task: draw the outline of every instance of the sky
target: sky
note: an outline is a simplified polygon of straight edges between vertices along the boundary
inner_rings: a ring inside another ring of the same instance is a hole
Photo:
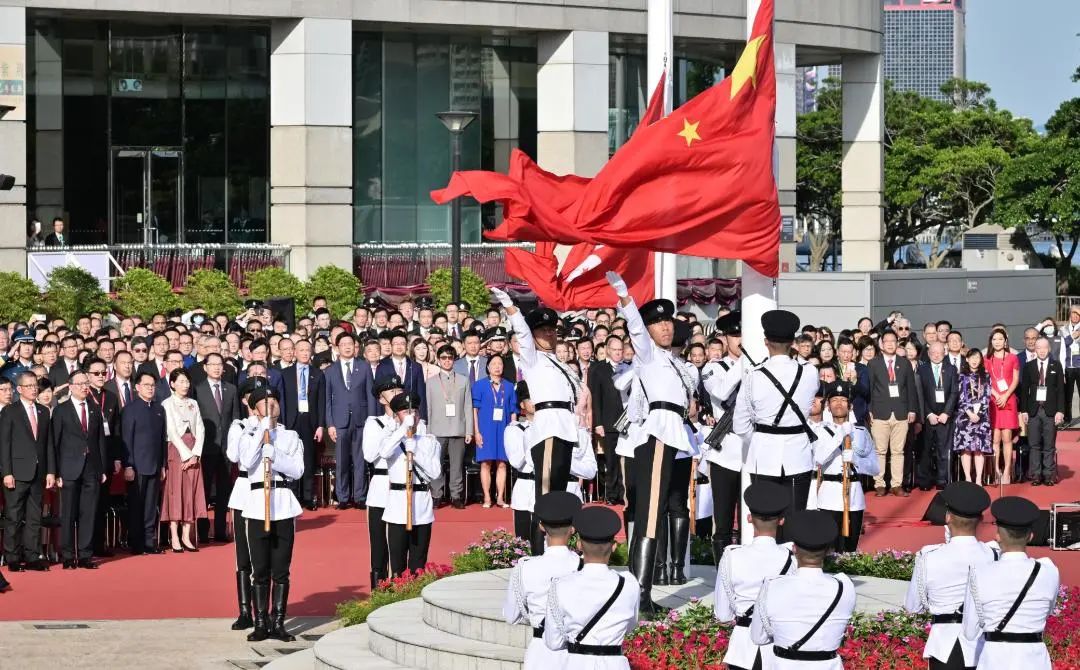
[[[967,0],[966,30],[967,34],[967,79],[987,83],[1000,108],[1008,109],[1016,115],[1030,118],[1036,127],[1041,127],[1063,101],[1080,95],[1080,83],[1071,83],[1070,76],[1080,64],[1080,0]]]

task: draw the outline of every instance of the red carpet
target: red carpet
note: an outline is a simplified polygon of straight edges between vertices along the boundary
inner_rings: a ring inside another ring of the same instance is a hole
[[[56,566],[48,573],[6,573],[14,588],[0,595],[0,620],[64,620],[235,617],[234,547],[230,545],[211,545],[194,554],[131,557],[122,553],[116,558],[103,561],[97,571],[65,571]],[[321,510],[301,517],[293,565],[290,616],[330,616],[337,603],[368,591],[368,560],[366,513],[355,510],[340,512]],[[859,547],[867,551],[888,548],[916,550],[924,544],[942,542],[943,529],[919,521],[934,494],[915,491],[909,498],[869,498],[868,526]],[[446,509],[438,511],[430,560],[449,563],[450,555],[479,537],[481,530],[499,527],[512,529],[512,513],[505,509],[484,510],[478,504],[465,510]],[[1051,489],[1024,485],[1006,486],[1006,494],[1024,494],[1045,508],[1051,503],[1080,499],[1077,472],[1080,468],[1080,432],[1063,433],[1059,440],[1060,485]],[[1051,555],[1061,570],[1065,583],[1080,584],[1080,553],[1032,549],[1035,555]],[[984,540],[993,537],[993,525],[983,525]],[[990,493],[997,498],[996,486]]]

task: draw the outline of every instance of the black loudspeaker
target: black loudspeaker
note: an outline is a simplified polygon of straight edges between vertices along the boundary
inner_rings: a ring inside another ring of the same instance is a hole
[[[263,302],[271,311],[273,318],[283,317],[290,333],[295,329],[295,300],[291,297],[269,297]]]
[[[1052,548],[1062,550],[1076,549],[1080,548],[1080,506],[1072,505],[1056,504],[1053,516],[1054,532]],[[1069,507],[1068,512],[1060,508]]]
[[[1051,515],[1049,510],[1040,510],[1038,519],[1032,529],[1033,537],[1028,546],[1049,546],[1052,528]]]
[[[932,525],[941,526],[945,525],[946,506],[943,500],[942,492],[938,491],[924,513],[922,520],[930,522]]]

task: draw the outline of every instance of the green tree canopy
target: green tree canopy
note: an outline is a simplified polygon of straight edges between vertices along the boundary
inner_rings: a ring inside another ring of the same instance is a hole
[[[210,314],[221,312],[226,313],[231,317],[240,313],[243,306],[238,289],[232,282],[227,274],[219,270],[213,269],[201,269],[195,271],[187,278],[182,299],[183,305],[186,310],[201,308]]]
[[[309,278],[306,285],[307,295],[313,299],[317,296],[325,296],[332,319],[339,319],[349,317],[362,300],[363,296],[359,280],[351,271],[332,265],[325,265],[318,268]]]
[[[53,318],[62,318],[70,324],[80,316],[95,312],[108,312],[113,307],[107,295],[101,288],[97,278],[84,268],[73,265],[55,267],[48,275],[44,303],[46,314]]]
[[[1,272],[0,277],[0,284],[3,288],[3,300],[0,300],[0,321],[6,322],[15,321],[28,321],[31,315],[41,310],[42,301],[40,293],[35,282],[20,272]]]
[[[461,299],[470,303],[473,309],[472,314],[480,314],[490,306],[490,291],[482,277],[469,268],[463,267],[461,271]],[[437,308],[441,309],[452,301],[452,273],[450,268],[442,268],[431,273],[426,280]]]
[[[297,311],[305,311],[310,301],[305,284],[294,275],[285,269],[276,267],[267,267],[247,273],[246,279],[249,295],[253,298],[263,300],[273,297],[291,297],[295,300]]]
[[[150,270],[141,268],[134,268],[129,270],[115,282],[118,307],[125,315],[132,316],[138,315],[148,320],[154,313],[164,313],[180,307],[181,302],[178,296],[174,293],[170,282]]]

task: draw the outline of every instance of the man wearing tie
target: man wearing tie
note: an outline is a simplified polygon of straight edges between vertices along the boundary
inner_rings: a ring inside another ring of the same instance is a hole
[[[26,568],[37,570],[48,570],[48,563],[40,553],[40,535],[43,488],[54,488],[56,468],[55,455],[49,440],[49,414],[46,408],[37,403],[38,383],[33,373],[25,371],[17,377],[16,382],[19,399],[0,412],[0,475],[3,481],[5,508],[4,548],[7,564],[13,573]],[[25,521],[22,532],[18,533],[20,527]]]
[[[897,334],[891,330],[887,330],[879,337],[882,353],[867,364],[870,372],[870,422],[871,432],[879,458],[880,472],[875,477],[875,492],[877,497],[885,496],[887,492],[885,476],[887,462],[893,485],[891,494],[906,498],[909,494],[899,486],[904,472],[903,463],[904,449],[909,425],[915,421],[918,404],[915,374],[907,359],[897,355]]]
[[[348,509],[351,505],[361,509],[366,509],[367,482],[365,476],[365,462],[362,450],[362,431],[374,400],[372,396],[373,380],[363,369],[358,369],[358,363],[355,358],[357,340],[351,333],[344,332],[339,334],[335,342],[339,356],[338,361],[325,371],[325,421],[329,438],[335,442],[336,469],[335,488],[338,509]]]
[[[112,393],[119,401],[121,410],[135,398],[134,382],[131,377],[134,368],[132,355],[126,351],[117,352],[114,361],[114,377],[105,383],[105,389]]]
[[[69,380],[70,399],[56,407],[51,418],[51,440],[60,474],[57,484],[63,491],[61,497],[61,551],[64,569],[86,568],[94,569],[98,566],[91,560],[94,521],[99,489],[106,479],[107,465],[106,443],[100,413],[88,401],[89,382],[86,373],[77,370]],[[76,548],[76,525],[79,529],[78,544]]]
[[[1021,376],[1020,419],[1027,427],[1027,436],[1030,449],[1029,467],[1027,475],[1033,486],[1043,485],[1052,486],[1057,483],[1056,428],[1064,419],[1065,375],[1060,362],[1050,358],[1051,342],[1044,336],[1040,336],[1035,345],[1035,358],[1025,363]]]
[[[227,540],[227,508],[231,489],[229,462],[225,459],[228,431],[234,420],[240,418],[237,388],[223,379],[224,361],[220,354],[213,353],[206,356],[203,362],[207,378],[194,386],[194,390],[204,427],[204,437],[202,460],[202,472],[208,505],[213,500],[214,510],[214,540],[221,542]],[[200,537],[201,543],[209,538]],[[199,533],[208,533],[208,529]]]
[[[952,450],[951,431],[959,393],[958,370],[944,361],[945,351],[941,342],[935,341],[928,346],[929,364],[920,366],[917,372],[917,381],[922,387],[922,407],[919,415],[924,418],[923,431],[923,448],[919,456],[915,475],[916,484],[924,491],[929,490],[932,471],[936,467],[936,488],[943,491],[950,478],[950,457]]]
[[[88,357],[84,363],[90,384],[88,391],[88,398],[91,404],[102,415],[102,429],[105,436],[108,466],[106,473],[109,477],[120,473],[123,449],[120,438],[120,410],[118,398],[105,389],[105,379],[107,372],[107,367],[104,361],[96,357]],[[94,537],[94,554],[103,557],[112,556],[112,552],[106,548],[106,514],[111,498],[110,486],[103,486],[100,490],[95,520]]]
[[[124,475],[128,485],[128,501],[129,517],[128,530],[129,548],[134,555],[145,553],[156,554],[164,553],[157,543],[158,505],[167,458],[166,445],[166,422],[164,409],[154,398],[156,382],[154,376],[147,372],[137,374],[135,381],[137,396],[126,405],[121,417],[121,432],[124,451]]]
[[[158,332],[147,336],[146,340],[149,348],[149,358],[136,368],[139,373],[148,372],[153,375],[159,380],[167,378],[170,371],[166,367],[166,360],[169,349],[168,338],[164,333]]]
[[[55,387],[59,387],[66,384],[71,374],[79,368],[78,358],[78,344],[75,338],[69,335],[62,339],[59,346],[61,356],[52,367],[49,371],[48,377]]]
[[[946,338],[947,355],[946,359],[958,373],[961,369],[961,365],[964,355],[964,343],[961,331],[951,331]]]
[[[64,234],[64,220],[58,216],[53,222],[53,227],[54,231],[45,237],[45,246],[66,246],[68,243]]]
[[[283,383],[285,390],[282,418],[285,428],[298,432],[304,448],[304,474],[300,483],[299,495],[302,505],[311,510],[317,509],[315,482],[317,463],[316,443],[322,440],[325,409],[323,402],[323,373],[318,367],[311,365],[313,351],[311,343],[306,340],[300,340],[295,345],[296,363],[282,370]]]
[[[487,356],[480,356],[480,336],[477,332],[471,331],[466,334],[463,340],[465,355],[455,363],[454,370],[468,378],[470,386],[479,380],[487,378]]]
[[[383,359],[379,364],[375,374],[376,379],[387,376],[396,374],[402,382],[404,392],[416,394],[421,400],[419,411],[420,419],[427,421],[426,385],[423,371],[418,363],[407,358],[407,336],[403,331],[395,330],[390,333],[391,343],[391,355]]]

